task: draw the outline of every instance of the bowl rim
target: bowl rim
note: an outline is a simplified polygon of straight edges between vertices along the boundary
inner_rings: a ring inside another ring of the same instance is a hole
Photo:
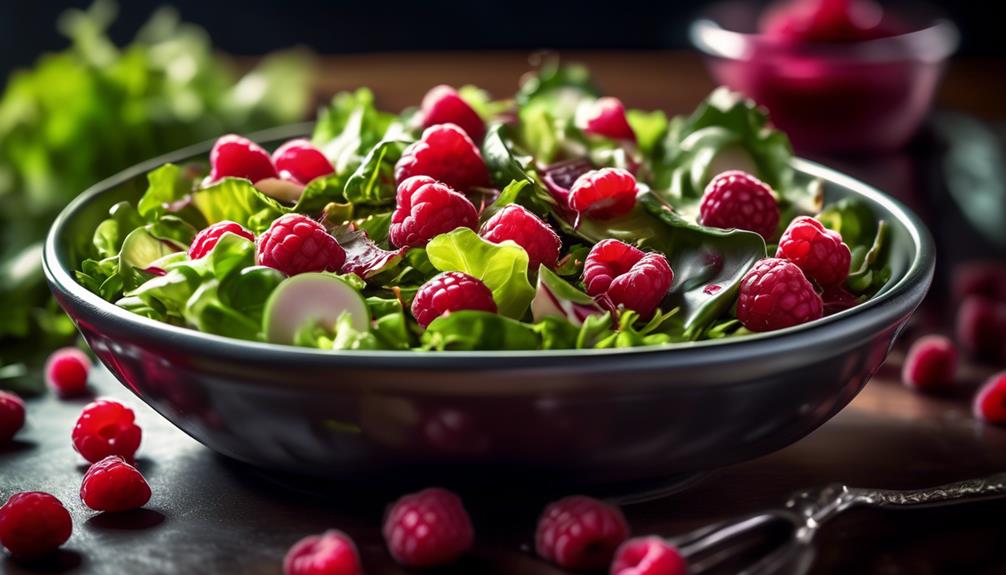
[[[60,240],[76,213],[108,191],[165,163],[182,161],[209,151],[215,140],[209,140],[139,163],[90,187],[69,203],[54,220],[46,237],[42,257],[43,271],[52,291],[69,299],[92,316],[115,322],[124,328],[167,343],[169,347],[199,353],[210,350],[227,357],[247,357],[256,361],[355,366],[372,365],[375,360],[390,360],[402,367],[417,369],[465,368],[478,369],[512,369],[528,366],[523,360],[553,363],[574,359],[626,357],[675,357],[681,365],[701,363],[697,354],[715,351],[718,360],[727,361],[745,359],[758,347],[764,353],[823,345],[836,338],[862,330],[865,323],[874,328],[887,324],[918,306],[928,289],[935,266],[935,252],[932,237],[920,218],[899,201],[852,177],[803,158],[793,158],[792,165],[796,170],[842,187],[880,206],[898,220],[908,231],[915,253],[905,273],[892,285],[886,286],[872,299],[854,307],[814,321],[776,331],[751,334],[743,337],[613,349],[446,351],[362,350],[325,350],[235,339],[162,322],[132,313],[98,296],[76,281],[73,272],[60,262]],[[300,136],[309,132],[314,123],[301,123],[260,131],[247,136],[254,141],[266,142]]]

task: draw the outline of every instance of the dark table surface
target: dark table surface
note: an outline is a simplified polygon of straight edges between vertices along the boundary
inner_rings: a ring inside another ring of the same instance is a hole
[[[115,382],[105,370],[96,370],[91,383],[97,394],[120,398],[135,408],[145,436],[137,459],[153,490],[153,498],[144,510],[114,516],[91,513],[78,499],[79,484],[86,466],[70,445],[70,431],[84,401],[59,401],[52,394],[28,400],[29,423],[12,445],[0,448],[0,501],[23,489],[48,491],[61,499],[74,516],[74,533],[63,552],[44,563],[27,567],[0,557],[0,573],[280,573],[283,553],[300,537],[334,527],[349,532],[360,547],[367,573],[402,573],[385,552],[378,527],[385,504],[401,494],[391,487],[319,483],[277,476],[219,457],[170,425]],[[995,366],[964,365],[957,394],[927,398],[899,385],[900,348],[848,408],[810,436],[770,456],[710,473],[670,495],[623,507],[636,534],[673,535],[715,521],[781,505],[794,490],[836,482],[865,487],[904,488],[922,487],[1006,470],[1006,430],[980,424],[970,415],[970,396]],[[824,530],[818,543],[814,573],[914,574],[943,573],[1006,573],[1004,504],[985,503],[941,510],[894,512],[853,511]],[[324,61],[319,76],[319,91],[369,84],[391,109],[417,100],[427,86],[437,82],[484,84],[500,93],[507,91],[524,65],[523,57],[503,54],[485,58],[461,55],[348,57]],[[535,519],[547,495],[543,493],[474,490],[463,494],[477,526],[477,548],[448,573],[562,573],[534,557],[529,550]],[[942,252],[954,260],[980,242],[942,198],[932,144],[924,144],[887,158],[833,162],[900,196],[930,220]],[[676,113],[691,109],[709,87],[696,58],[679,54],[642,54],[633,59],[625,55],[589,54],[580,57],[592,65],[605,85],[625,85],[630,105],[662,107]],[[982,75],[1003,100],[1001,63],[965,63],[951,70],[943,102],[991,120],[1002,119],[1002,109],[969,88]],[[944,327],[947,315],[942,301],[947,273],[939,273],[933,296],[901,341]],[[625,486],[614,491],[631,498],[637,489]],[[656,66],[667,73],[653,75]]]

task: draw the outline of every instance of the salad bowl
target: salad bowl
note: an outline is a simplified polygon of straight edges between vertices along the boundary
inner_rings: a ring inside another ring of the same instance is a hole
[[[267,469],[321,477],[371,479],[417,474],[445,480],[456,473],[495,479],[507,478],[579,484],[650,480],[699,472],[764,455],[802,438],[842,409],[880,367],[899,332],[928,291],[935,263],[931,239],[919,219],[895,200],[847,176],[803,160],[792,161],[798,177],[822,180],[826,202],[855,197],[890,225],[889,281],[870,301],[820,320],[778,331],[730,339],[623,349],[524,351],[330,351],[237,340],[173,326],[137,315],[106,301],[76,282],[73,272],[96,225],[116,202],[136,199],[146,187],[145,173],[166,162],[182,163],[208,153],[210,142],[146,162],[96,185],[73,201],[53,224],[44,249],[44,269],[50,287],[100,361],[127,388],[186,433],[225,456]],[[267,147],[310,131],[310,125],[295,125],[252,136]]]

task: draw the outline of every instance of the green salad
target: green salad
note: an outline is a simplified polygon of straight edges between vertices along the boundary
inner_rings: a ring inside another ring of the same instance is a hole
[[[439,350],[517,350],[633,347],[735,337],[810,322],[868,300],[888,281],[886,224],[853,199],[822,206],[821,184],[794,174],[790,143],[756,104],[724,89],[715,90],[690,116],[668,118],[663,112],[626,109],[618,98],[602,96],[584,67],[549,64],[526,76],[513,98],[497,100],[474,86],[432,88],[418,107],[395,115],[378,109],[368,89],[338,94],[320,114],[312,137],[283,143],[271,153],[240,135],[220,137],[206,162],[162,166],[148,174],[149,186],[137,203],[117,203],[96,230],[75,276],[82,285],[117,306],[148,318],[221,336],[324,349]]]

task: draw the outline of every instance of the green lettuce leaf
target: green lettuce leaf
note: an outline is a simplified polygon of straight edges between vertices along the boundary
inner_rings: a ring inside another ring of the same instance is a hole
[[[353,92],[342,92],[335,95],[329,107],[321,111],[312,138],[313,143],[321,148],[335,168],[337,174],[345,174],[355,169],[364,153],[372,148],[390,132],[400,132],[400,129],[393,129],[397,121],[394,115],[379,111],[374,104],[373,94],[369,89],[361,88]]]
[[[250,229],[256,234],[265,231],[274,220],[290,210],[258,190],[248,180],[228,177],[197,191],[192,194],[192,202],[210,225],[227,220],[234,221]]]
[[[394,168],[408,142],[400,139],[383,140],[375,145],[366,156],[362,162],[349,177],[344,188],[344,196],[347,201],[355,205],[385,206],[394,204],[396,192],[396,184]]]
[[[441,351],[454,350],[529,350],[538,349],[541,345],[541,338],[536,330],[527,324],[496,314],[479,311],[464,310],[439,317],[428,325],[421,338],[424,349]]]

